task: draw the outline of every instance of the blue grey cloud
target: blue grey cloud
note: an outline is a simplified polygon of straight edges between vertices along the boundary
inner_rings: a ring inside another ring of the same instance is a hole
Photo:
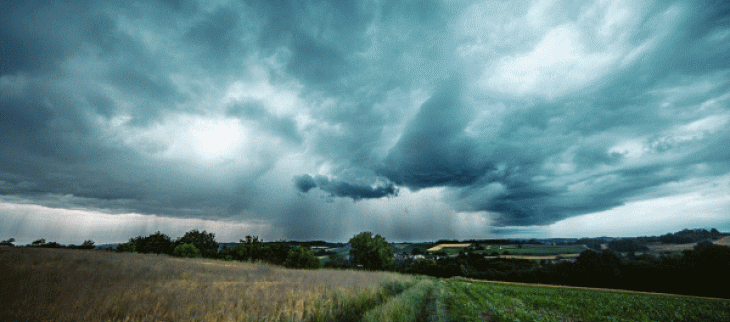
[[[362,184],[355,184],[328,178],[324,176],[318,176],[314,177],[306,175],[295,176],[294,181],[295,185],[298,190],[304,193],[308,192],[314,188],[318,188],[333,197],[346,197],[354,200],[367,199],[397,196],[398,190],[394,184],[390,183],[373,186]]]
[[[676,197],[696,188],[706,196],[710,186],[724,187],[730,170],[730,27],[730,4],[723,2],[655,1],[638,3],[558,1],[554,2],[334,1],[237,1],[207,2],[178,0],[143,3],[5,1],[0,6],[0,192],[3,198],[59,208],[79,208],[180,218],[226,219],[266,226],[279,237],[318,238],[318,227],[339,216],[327,238],[345,238],[354,231],[382,228],[406,239],[450,238],[464,225],[458,221],[484,219],[474,234],[511,231],[512,227],[549,225],[568,218],[610,210],[634,202]],[[702,197],[703,209],[727,210],[727,205],[709,197]],[[443,236],[427,237],[446,224]]]

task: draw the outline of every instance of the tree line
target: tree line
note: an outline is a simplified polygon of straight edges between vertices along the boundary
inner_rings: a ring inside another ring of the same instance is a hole
[[[295,247],[284,241],[271,242],[265,243],[256,236],[247,236],[237,245],[230,247],[225,246],[221,247],[215,240],[215,234],[195,229],[174,240],[169,236],[159,231],[150,235],[131,238],[126,242],[118,245],[113,250],[117,252],[124,252],[165,255],[188,258],[202,258],[258,262],[263,262],[293,268],[301,268],[314,269],[321,267],[320,261],[311,249],[299,242],[294,242]],[[336,254],[332,254],[324,266],[328,268],[347,268],[360,267],[370,270],[384,270],[389,268],[393,261],[393,251],[388,242],[381,235],[374,235],[369,232],[363,232],[353,237],[348,243],[351,249],[349,258],[344,258]],[[93,241],[87,240],[80,246],[66,246],[53,242],[48,243],[45,239],[39,239],[26,246],[29,247],[90,249],[96,248]],[[0,242],[0,245],[14,246],[15,238]],[[322,240],[312,244],[319,245],[326,245]]]
[[[175,240],[160,232],[155,233],[145,237],[139,236],[131,239],[127,242],[116,246],[116,252],[130,252],[160,254],[165,254],[178,257],[193,258],[203,258],[245,261],[261,261],[276,265],[281,265],[291,268],[320,268],[320,262],[311,249],[302,246],[294,247],[283,241],[265,243],[256,236],[246,236],[245,239],[241,239],[239,244],[232,247],[220,246],[215,240],[215,234],[195,229],[186,233],[181,237]]]
[[[445,278],[459,276],[478,279],[609,288],[730,298],[730,247],[712,244],[709,240],[723,236],[709,231],[711,237],[700,242],[691,250],[686,250],[680,254],[636,255],[636,251],[646,246],[644,242],[646,237],[617,239],[609,243],[609,249],[603,250],[588,243],[589,248],[579,254],[575,261],[538,261],[521,259],[489,258],[469,248],[455,256],[424,254],[419,259],[394,261],[393,247],[382,236],[367,232],[360,233],[348,240],[349,254],[348,258],[332,253],[324,264],[324,268],[383,270],[426,275]],[[181,237],[174,240],[165,234],[158,232],[145,237],[136,237],[116,247],[116,252],[129,252],[163,254],[180,257],[249,261],[259,261],[294,268],[320,269],[320,262],[311,249],[299,242],[295,248],[285,241],[263,243],[257,236],[247,236],[233,247],[220,247],[213,234],[205,231],[191,230]],[[661,235],[686,239],[687,234],[696,239],[706,235],[702,230],[685,231],[674,234]],[[27,246],[35,247],[64,247],[41,239]],[[74,248],[93,248],[93,241],[87,241]],[[12,244],[12,239],[0,243]]]
[[[53,248],[58,248],[81,249],[94,249],[96,248],[95,244],[93,240],[86,240],[80,245],[73,245],[75,244],[67,245],[63,245],[56,242],[48,242],[42,238],[34,241],[30,244],[26,245],[28,247]],[[14,247],[15,238],[10,238],[6,240],[0,241],[0,246],[5,246]]]

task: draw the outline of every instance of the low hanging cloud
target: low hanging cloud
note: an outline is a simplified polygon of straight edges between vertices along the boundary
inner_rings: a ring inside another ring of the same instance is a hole
[[[295,186],[301,193],[308,193],[311,189],[318,188],[333,197],[343,197],[350,198],[356,201],[362,199],[370,199],[386,197],[394,197],[398,195],[398,190],[392,183],[380,184],[372,186],[361,184],[354,184],[329,178],[325,176],[320,175],[313,177],[307,174],[294,177],[294,182]]]

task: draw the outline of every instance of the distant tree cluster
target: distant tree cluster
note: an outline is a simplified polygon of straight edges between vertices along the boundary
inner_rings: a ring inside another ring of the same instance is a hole
[[[714,240],[718,239],[722,237],[722,234],[716,229],[714,228],[709,231],[705,229],[687,229],[674,233],[669,233],[658,237],[658,241],[665,243],[682,244],[698,242],[708,240]]]
[[[603,239],[597,238],[581,238],[574,243],[580,245],[584,245],[588,248],[593,250],[600,251],[602,250],[602,243],[604,242]]]
[[[116,252],[131,252],[155,254],[164,254],[187,258],[204,258],[245,261],[260,261],[278,265],[282,265],[292,268],[320,268],[319,260],[309,248],[301,246],[293,249],[287,242],[281,242],[265,243],[256,236],[246,236],[245,239],[241,239],[239,244],[232,247],[221,247],[215,240],[215,235],[206,231],[191,230],[181,237],[175,240],[160,232],[155,233],[145,237],[141,236],[132,238],[127,242],[116,246]]]
[[[608,249],[617,252],[636,252],[647,251],[650,249],[646,245],[639,240],[635,238],[623,238],[619,239],[613,240],[608,243]]]
[[[27,247],[50,248],[58,248],[81,249],[95,249],[96,247],[94,241],[90,240],[86,240],[80,245],[73,245],[75,244],[67,245],[63,245],[56,242],[48,242],[43,238],[35,240],[30,244],[26,245]],[[15,238],[11,238],[0,242],[0,246],[7,246],[14,247]]]
[[[304,247],[300,246],[291,250],[283,265],[289,268],[294,268],[315,269],[320,267],[320,263],[319,258],[315,257],[311,249]]]
[[[225,253],[227,258],[243,261],[262,261],[278,265],[283,265],[290,253],[292,248],[288,243],[284,242],[265,243],[256,236],[246,236],[245,239],[240,240],[240,244],[231,248],[225,248],[221,251]]]
[[[0,246],[7,246],[12,247],[14,246],[15,238],[11,238],[6,240],[0,241]]]

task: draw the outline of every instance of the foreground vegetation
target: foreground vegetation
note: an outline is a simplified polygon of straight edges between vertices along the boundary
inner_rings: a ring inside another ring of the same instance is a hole
[[[574,288],[511,284],[491,282],[474,282],[461,279],[453,279],[446,282],[449,295],[446,302],[450,310],[449,319],[453,321],[730,321],[730,301],[724,300],[673,296],[669,295]]]
[[[730,321],[730,301],[724,300],[602,290],[471,281],[461,278],[442,279],[402,275],[393,273],[344,270],[292,270],[266,264],[204,259],[184,259],[161,255],[120,253],[85,250],[0,247],[0,304],[0,321],[312,321],[555,321]]]
[[[21,247],[1,247],[0,252],[0,284],[2,288],[0,295],[0,321],[148,321],[153,320],[174,321],[339,321],[348,316],[357,317],[416,283],[413,277],[385,272],[339,271],[329,270],[292,270],[269,265],[204,259],[183,259],[161,255]]]

